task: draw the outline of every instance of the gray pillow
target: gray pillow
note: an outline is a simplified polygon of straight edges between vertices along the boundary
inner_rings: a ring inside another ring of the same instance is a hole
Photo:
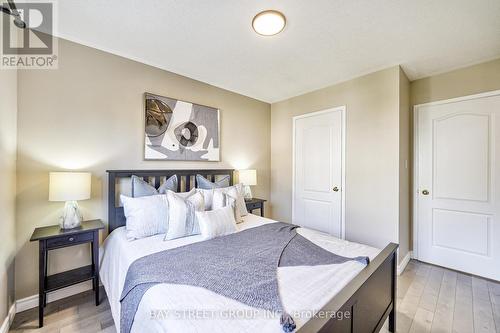
[[[140,177],[134,175],[131,177],[131,181],[132,187],[131,196],[135,198],[160,194],[166,194],[168,190],[175,192],[177,191],[178,183],[177,175],[174,175],[169,178],[157,189],[145,181]]]
[[[209,180],[202,176],[198,174],[196,177],[197,188],[204,189],[211,189],[229,187],[230,185],[230,176],[228,175],[223,177],[217,181],[215,182],[210,182]]]

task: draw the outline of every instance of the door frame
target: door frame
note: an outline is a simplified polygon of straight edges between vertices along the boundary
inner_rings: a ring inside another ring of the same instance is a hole
[[[419,131],[418,127],[419,121],[419,112],[422,107],[429,106],[440,105],[470,100],[478,99],[500,95],[500,89],[492,91],[442,100],[414,105],[413,110],[414,111],[413,118],[413,182],[412,186],[413,196],[412,194],[413,207],[412,222],[413,226],[412,230],[413,242],[413,258],[419,259],[418,245],[419,227],[419,218],[418,213],[419,209],[418,205],[419,191],[419,176],[418,178],[419,171],[418,166],[419,168]]]
[[[345,204],[346,192],[345,188],[346,182],[346,112],[346,106],[344,105],[321,110],[292,117],[292,191],[292,222],[294,221],[295,203],[295,166],[296,162],[295,157],[296,135],[296,120],[333,112],[341,112],[341,127],[342,133],[341,138],[342,142],[341,147],[342,160],[341,163],[341,182],[340,187],[341,191],[341,239],[345,239]]]

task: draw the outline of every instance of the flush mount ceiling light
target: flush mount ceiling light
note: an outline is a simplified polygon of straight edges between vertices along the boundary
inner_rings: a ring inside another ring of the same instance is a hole
[[[257,14],[254,18],[252,22],[253,29],[259,34],[265,36],[270,36],[275,35],[281,32],[284,28],[286,24],[286,19],[284,15],[280,12],[275,10],[267,10]]]

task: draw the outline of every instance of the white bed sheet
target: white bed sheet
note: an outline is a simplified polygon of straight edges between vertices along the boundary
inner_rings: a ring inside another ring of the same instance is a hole
[[[266,313],[203,288],[185,285],[159,284],[149,289],[144,295],[137,312],[132,329],[132,333],[153,332],[262,332],[283,332],[278,318],[266,316]],[[294,315],[297,327],[302,326],[310,316],[323,306],[363,269],[363,265],[355,261],[350,261],[342,264],[332,265],[288,267],[278,268],[278,278],[281,298],[286,311]],[[100,252],[101,269],[100,276],[107,293],[113,318],[118,332],[120,321],[120,297],[128,269],[132,262],[141,257],[157,252],[200,241],[201,235],[192,236],[168,241],[164,241],[164,235],[158,235],[130,242],[126,238],[125,228],[121,227],[112,232],[101,247]],[[339,239],[310,229],[300,228],[299,233],[316,244],[336,254],[349,257],[360,256],[369,256],[372,260],[381,250],[372,247]],[[275,221],[250,214],[238,226],[239,231]]]

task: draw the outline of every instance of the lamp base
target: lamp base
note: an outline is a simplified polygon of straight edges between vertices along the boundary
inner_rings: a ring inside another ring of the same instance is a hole
[[[61,229],[71,229],[76,228],[80,226],[83,219],[82,215],[80,212],[78,204],[76,201],[66,201],[63,214],[60,218],[59,222]]]
[[[252,195],[251,189],[249,185],[245,185],[243,189],[244,189],[244,199],[247,200],[252,200],[253,196]]]

